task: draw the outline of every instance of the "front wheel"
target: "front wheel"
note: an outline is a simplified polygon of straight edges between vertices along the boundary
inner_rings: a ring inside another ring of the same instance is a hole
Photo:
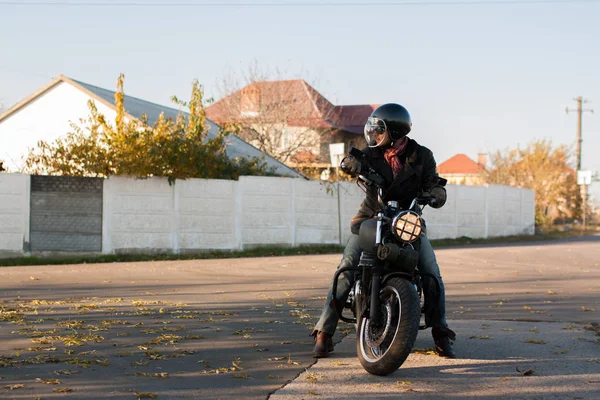
[[[357,337],[357,349],[358,357],[364,369],[371,374],[382,376],[389,375],[399,368],[410,354],[418,333],[420,313],[418,296],[413,284],[404,278],[394,277],[384,282],[380,295],[381,319],[380,324],[372,324],[369,318],[363,316],[358,322]]]

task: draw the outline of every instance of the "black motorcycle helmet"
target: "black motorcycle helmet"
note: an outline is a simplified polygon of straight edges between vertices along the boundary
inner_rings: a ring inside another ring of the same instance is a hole
[[[369,147],[376,147],[385,146],[402,138],[410,132],[412,124],[410,115],[404,107],[398,104],[393,103],[389,103],[380,106],[373,111],[366,124],[364,130],[365,138]]]

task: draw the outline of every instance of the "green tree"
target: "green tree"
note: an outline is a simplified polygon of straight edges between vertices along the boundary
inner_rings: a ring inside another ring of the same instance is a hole
[[[551,141],[547,140],[531,141],[524,149],[499,151],[491,156],[491,166],[484,174],[487,183],[522,187],[532,189],[535,194],[536,225],[548,225],[555,217],[565,217],[578,218],[580,211],[581,198],[576,179],[576,172],[568,165],[569,149],[563,145],[553,148]]]
[[[189,114],[180,113],[175,120],[167,119],[162,113],[154,125],[150,126],[145,115],[138,119],[129,118],[124,106],[124,75],[120,74],[115,95],[116,117],[114,122],[110,122],[98,110],[93,101],[88,102],[90,115],[79,124],[71,123],[72,131],[51,143],[40,141],[37,148],[30,150],[26,163],[27,172],[37,174],[105,177],[111,175],[124,175],[140,177],[167,177],[171,180],[190,178],[223,179],[236,179],[242,175],[273,175],[273,171],[267,167],[263,160],[240,158],[233,160],[226,156],[225,151],[228,136],[235,132],[235,127],[224,125],[214,138],[208,137],[209,129],[205,114],[202,88],[197,81],[193,82],[190,102],[185,102],[173,97],[174,102],[189,109]]]

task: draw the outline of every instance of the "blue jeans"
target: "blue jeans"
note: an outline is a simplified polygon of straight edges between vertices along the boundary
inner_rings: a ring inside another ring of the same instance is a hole
[[[437,261],[432,247],[427,237],[423,235],[421,235],[418,268],[422,272],[430,273],[438,278],[440,285],[440,290],[439,297],[435,296],[436,287],[434,282],[430,279],[423,279],[423,288],[425,303],[432,305],[430,312],[426,313],[426,324],[435,328],[442,327],[447,327],[445,308],[445,290]],[[332,290],[332,286],[330,285],[328,295],[323,308],[321,316],[313,331],[321,331],[331,335],[334,335],[338,322],[338,315],[336,311],[332,306],[333,295]],[[349,266],[357,266],[360,260],[361,250],[358,244],[358,235],[353,234],[349,239],[344,251],[343,256],[338,268]],[[345,304],[346,300],[351,289],[354,284],[354,272],[345,272],[339,276],[335,302],[340,311]]]

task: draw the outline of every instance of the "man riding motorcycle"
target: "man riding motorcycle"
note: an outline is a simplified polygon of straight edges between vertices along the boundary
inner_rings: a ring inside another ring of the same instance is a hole
[[[424,192],[436,199],[429,205],[434,208],[441,208],[446,203],[446,190],[439,183],[435,160],[431,151],[405,135],[411,131],[412,123],[408,111],[399,104],[389,103],[378,107],[372,113],[364,127],[364,134],[368,145],[362,151],[366,153],[371,165],[385,178],[383,203],[393,200],[398,202],[401,208],[408,209],[411,201]],[[437,353],[442,357],[455,358],[455,353],[450,342],[455,340],[455,333],[447,327],[445,311],[445,294],[443,282],[433,249],[424,232],[421,237],[418,266],[419,270],[436,276],[440,284],[438,294],[437,287],[432,278],[423,278],[426,326],[432,326],[432,333]],[[377,209],[377,189],[371,186],[367,190],[365,199],[362,203],[358,212],[351,222],[351,236],[345,248],[339,268],[358,265],[362,249],[358,246],[358,234],[361,223],[374,215]],[[332,337],[335,332],[338,321],[338,314],[334,306],[331,286],[320,318],[311,334],[317,340],[312,354],[317,358],[326,357],[333,349]],[[341,310],[354,283],[354,275],[350,272],[345,272],[339,278],[336,292],[335,305]],[[344,172],[355,174],[360,171],[359,161],[348,155],[342,162]]]

